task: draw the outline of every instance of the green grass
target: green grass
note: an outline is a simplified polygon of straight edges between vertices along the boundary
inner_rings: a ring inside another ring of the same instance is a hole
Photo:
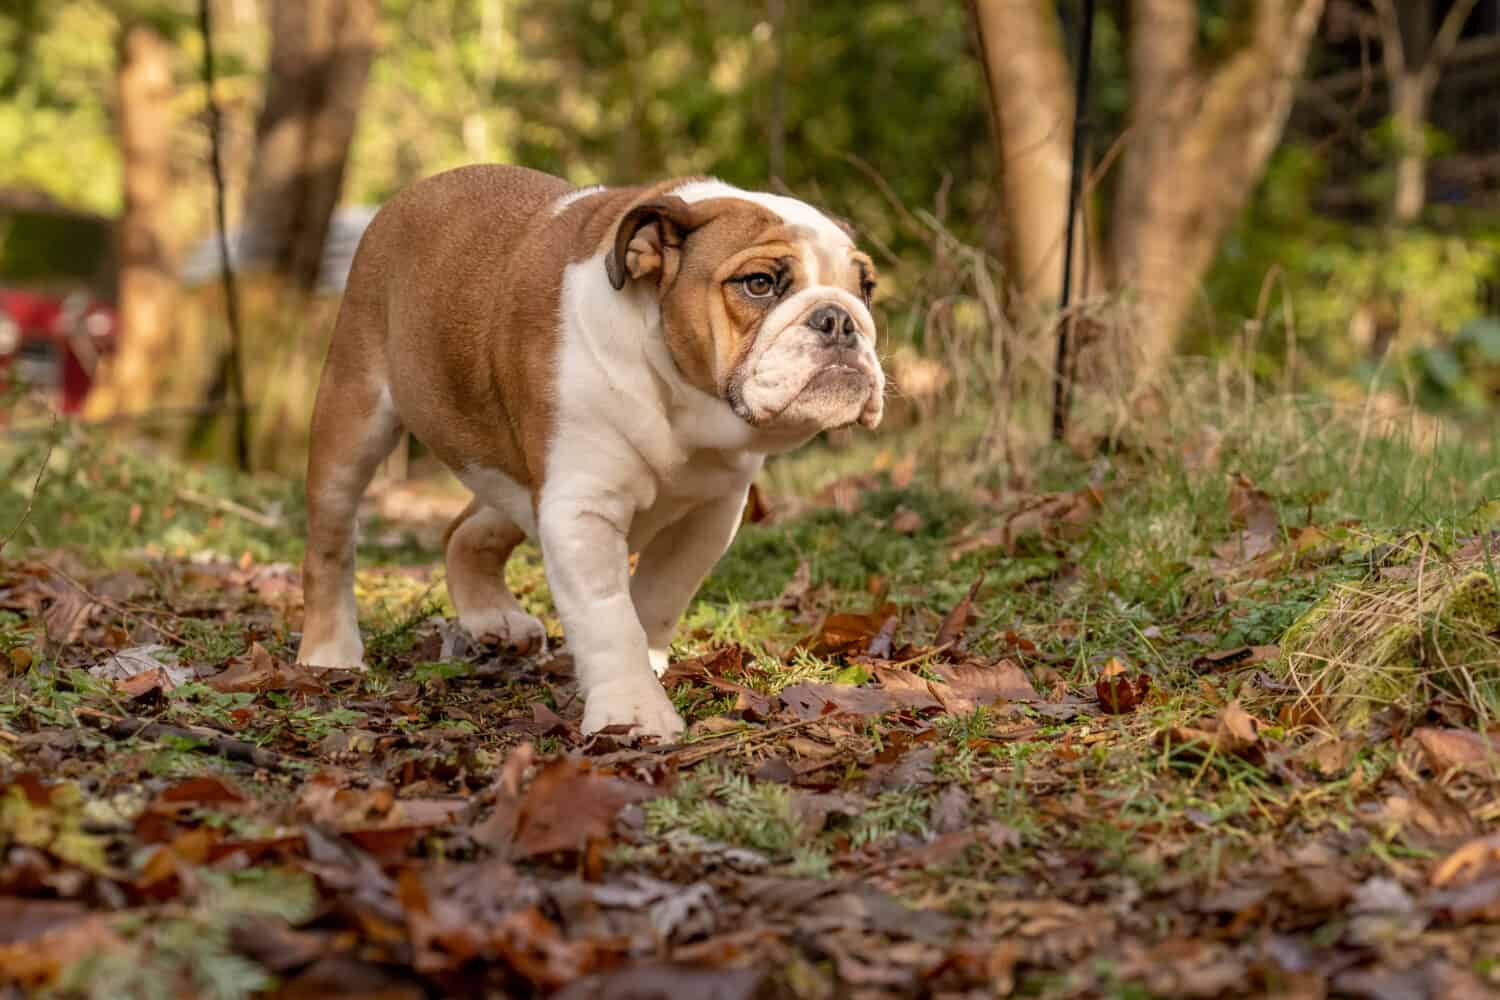
[[[792,857],[805,841],[803,826],[793,812],[788,789],[782,785],[753,783],[747,776],[720,768],[710,767],[698,770],[678,783],[672,795],[649,802],[646,807],[647,830],[658,835],[680,830],[717,842],[761,851],[774,860],[785,861]]]
[[[1188,633],[1213,636],[1217,648],[1270,643],[1333,586],[1404,556],[1418,536],[1439,547],[1500,520],[1500,454],[1493,439],[1423,434],[1415,424],[1380,424],[1359,411],[1337,412],[1326,402],[1282,399],[1214,404],[1200,401],[1176,406],[1148,430],[1128,432],[1091,455],[1048,446],[1031,453],[1026,470],[968,461],[980,423],[958,418],[936,433],[926,428],[858,437],[846,448],[820,441],[770,464],[767,482],[811,494],[856,469],[862,474],[937,440],[952,461],[921,453],[913,485],[899,490],[878,477],[863,490],[853,513],[824,508],[745,529],[705,583],[680,632],[678,655],[738,642],[758,657],[744,681],[768,693],[798,681],[838,680],[843,665],[805,655],[788,660],[783,654],[809,628],[783,609],[750,608],[778,596],[804,561],[822,605],[843,610],[869,609],[871,579],[882,580],[886,599],[906,609],[901,641],[924,642],[981,572],[987,580],[976,603],[970,644],[981,653],[1000,652],[1007,631],[1035,644],[1041,655],[1069,657],[1069,679],[1081,681],[1108,655],[1148,665],[1172,685],[1172,649]],[[61,549],[95,566],[132,565],[161,552],[296,561],[304,522],[297,483],[190,467],[72,432],[62,435],[16,545],[44,551]],[[1271,577],[1225,581],[1208,565],[1215,545],[1231,538],[1226,474],[1240,472],[1273,496],[1285,534],[1316,525],[1328,539],[1305,563]],[[1079,542],[1023,540],[1013,553],[990,547],[951,557],[954,540],[998,521],[1011,497],[1078,489],[1088,483],[1104,498],[1103,510]],[[450,612],[442,584],[383,578],[362,584],[367,650],[376,666],[407,656],[428,616]],[[19,522],[46,445],[35,441],[0,452],[0,463],[13,473],[0,496],[0,525]],[[219,661],[245,651],[244,633],[223,623],[186,618],[173,628],[205,658]],[[524,545],[507,572],[528,610],[550,617],[549,595],[536,547]],[[182,501],[183,492],[273,514],[279,523],[271,530],[208,504]],[[1195,467],[1184,452],[1205,425],[1218,428],[1217,460]],[[397,558],[431,564],[440,553],[375,547],[360,554],[363,567]],[[922,526],[909,536],[889,528],[897,510],[917,513]],[[0,615],[0,647],[15,646],[17,623]],[[978,491],[1020,482],[1000,492],[1000,513]],[[730,698],[697,704],[697,715],[723,710]]]
[[[1270,643],[1335,585],[1407,556],[1418,537],[1440,547],[1500,521],[1500,456],[1494,440],[1423,434],[1417,424],[1379,424],[1361,412],[1340,413],[1324,402],[1284,399],[1206,404],[1174,406],[1157,424],[1119,436],[1091,454],[1047,446],[1032,452],[1026,470],[969,461],[980,425],[971,419],[884,435],[863,435],[839,449],[822,440],[771,463],[766,481],[812,494],[855,469],[863,475],[937,439],[951,461],[921,453],[913,485],[901,490],[877,476],[860,492],[854,512],[823,508],[744,529],[701,589],[675,645],[679,656],[738,642],[755,658],[742,681],[768,694],[798,681],[858,680],[838,662],[786,651],[811,628],[784,609],[751,607],[777,597],[804,561],[820,606],[841,610],[870,609],[872,580],[880,581],[886,599],[905,609],[899,641],[929,642],[943,616],[982,572],[987,580],[975,603],[970,645],[981,654],[1005,652],[1005,634],[1018,635],[1054,662],[1065,657],[1064,677],[1082,684],[1109,655],[1147,667],[1167,689],[1192,683],[1177,672],[1185,635],[1210,636],[1210,649]],[[61,435],[16,545],[43,552],[60,550],[95,566],[135,566],[160,553],[296,561],[304,522],[297,483],[195,468],[70,431]],[[1226,580],[1212,564],[1214,546],[1230,538],[1227,473],[1240,472],[1274,497],[1284,534],[1314,525],[1328,536],[1304,563],[1267,577]],[[408,658],[429,616],[451,612],[441,581],[361,576],[367,652],[376,668]],[[1020,499],[1038,492],[1078,490],[1088,483],[1105,499],[1102,511],[1078,542],[1023,538],[1014,551],[981,548],[953,558],[954,541],[995,523]],[[0,496],[0,525],[19,523],[47,444],[34,441],[0,452],[0,463],[13,473]],[[221,661],[245,652],[247,636],[230,621],[190,618],[173,621],[173,630],[205,660]],[[529,543],[513,559],[507,575],[527,608],[555,625],[539,555]],[[440,553],[375,547],[361,553],[361,566],[375,567],[394,558],[432,565]],[[1194,466],[1185,451],[1206,425],[1218,428],[1217,460]],[[724,711],[734,699],[727,696],[680,705],[698,718]],[[0,615],[0,648],[26,642],[18,620]],[[890,529],[897,511],[913,511],[922,523],[910,536]],[[277,526],[269,529],[232,513],[236,505],[275,516]],[[223,509],[182,496],[228,500]]]

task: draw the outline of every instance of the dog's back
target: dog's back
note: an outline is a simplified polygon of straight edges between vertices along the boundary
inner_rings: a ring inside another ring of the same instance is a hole
[[[527,426],[548,419],[546,399],[496,396],[497,381],[524,387],[544,380],[496,379],[496,365],[538,369],[548,364],[553,347],[542,334],[551,324],[527,324],[524,310],[546,309],[556,296],[550,288],[512,288],[516,273],[552,274],[541,260],[528,267],[517,255],[528,254],[528,235],[536,230],[535,217],[574,189],[563,180],[522,167],[483,165],[454,169],[412,184],[384,206],[367,229],[352,265],[323,380],[347,386],[351,381],[377,384],[408,430],[449,464],[477,453],[524,484],[528,477],[515,436],[536,432]],[[479,327],[509,313],[512,318],[481,337]],[[509,419],[511,434],[493,424],[497,411]],[[390,358],[423,358],[423,364],[391,365]],[[499,295],[511,298],[511,308],[496,308]],[[454,422],[455,412],[473,418]]]

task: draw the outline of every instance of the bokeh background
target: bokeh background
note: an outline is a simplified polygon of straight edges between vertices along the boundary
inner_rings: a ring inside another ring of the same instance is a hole
[[[0,337],[6,434],[45,434],[51,410],[201,458],[233,461],[234,422],[243,412],[256,470],[299,470],[310,401],[349,257],[373,211],[406,183],[448,167],[486,161],[527,164],[582,183],[635,183],[675,174],[714,174],[741,185],[792,192],[854,221],[882,269],[883,352],[900,388],[892,426],[970,426],[991,463],[1012,461],[1047,433],[1054,342],[1061,321],[1079,343],[1079,419],[1120,423],[1152,412],[1141,394],[1190,370],[1442,422],[1465,433],[1493,428],[1500,396],[1500,0],[1111,0],[1098,5],[1086,108],[1084,219],[1077,232],[1073,305],[1058,312],[1082,2],[1018,0],[813,3],[806,0],[210,0],[225,207],[237,272],[244,396],[239,401],[217,248],[202,5],[196,0],[10,0],[0,11]]]

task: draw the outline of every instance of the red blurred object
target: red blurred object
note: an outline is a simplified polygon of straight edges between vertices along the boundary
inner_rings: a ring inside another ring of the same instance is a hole
[[[80,411],[89,391],[100,359],[114,348],[119,321],[114,307],[80,292],[51,294],[0,288],[0,388],[8,387],[13,379],[32,389],[50,393],[57,411],[69,415]],[[0,410],[0,423],[5,422],[5,413]]]

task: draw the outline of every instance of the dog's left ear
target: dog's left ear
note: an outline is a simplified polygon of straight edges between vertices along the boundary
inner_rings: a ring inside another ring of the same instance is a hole
[[[675,277],[680,263],[681,244],[684,236],[702,223],[691,204],[676,196],[664,196],[635,206],[625,213],[615,231],[612,248],[606,258],[606,267],[611,285],[617,290],[623,289],[628,279],[640,279],[656,274],[658,289],[666,289]]]

